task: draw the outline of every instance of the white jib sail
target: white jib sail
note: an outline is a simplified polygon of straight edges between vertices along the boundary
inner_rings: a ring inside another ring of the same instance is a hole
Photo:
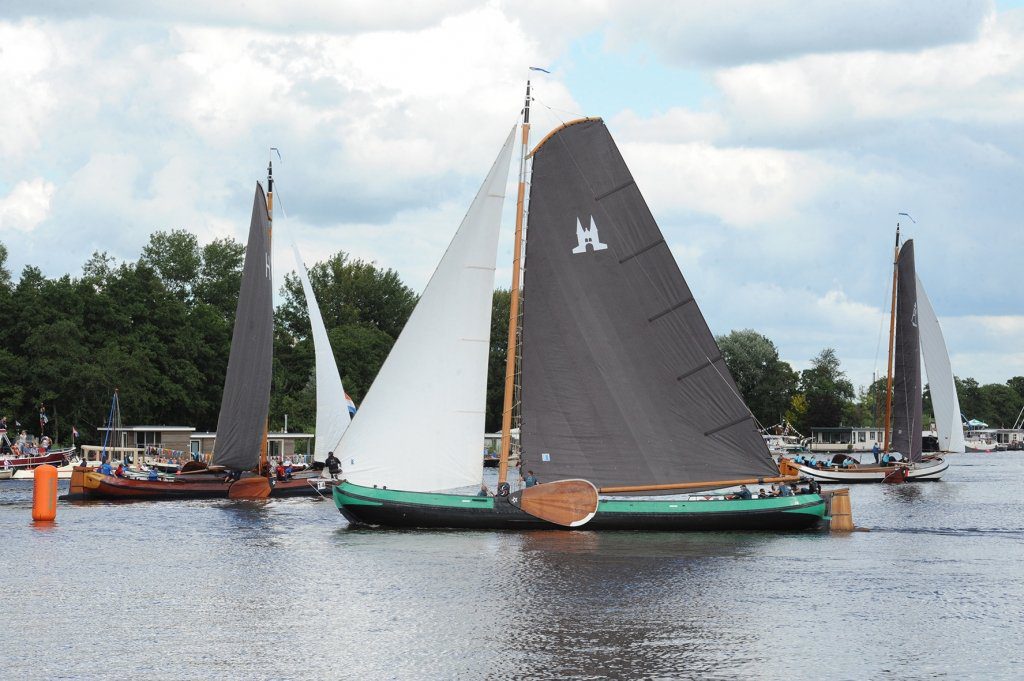
[[[961,414],[948,352],[937,317],[925,292],[922,282],[918,276],[917,282],[918,316],[921,348],[930,390],[939,443],[940,451],[964,453],[965,448]]]
[[[356,417],[339,445],[344,479],[359,485],[377,485],[409,491],[438,491],[480,484],[481,477],[491,310],[498,236],[513,143],[511,132],[487,177],[364,400]]]
[[[316,400],[316,423],[314,461],[323,462],[329,453],[342,437],[349,425],[351,418],[346,402],[344,388],[319,307],[300,253],[294,241],[292,247],[304,293],[311,325],[315,356]]]

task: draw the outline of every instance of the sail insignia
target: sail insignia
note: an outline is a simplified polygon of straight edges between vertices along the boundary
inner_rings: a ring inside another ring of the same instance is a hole
[[[606,244],[601,242],[599,235],[598,228],[593,217],[591,215],[589,228],[584,228],[581,223],[578,217],[576,223],[577,246],[572,249],[572,254],[577,254],[600,251],[609,248]]]

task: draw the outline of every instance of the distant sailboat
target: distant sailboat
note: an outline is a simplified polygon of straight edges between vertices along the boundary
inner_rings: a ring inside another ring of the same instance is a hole
[[[255,194],[219,417],[212,463],[209,468],[199,462],[190,462],[171,480],[135,480],[106,475],[79,468],[73,473],[69,496],[74,498],[161,499],[218,498],[260,499],[270,496],[317,495],[317,491],[303,477],[272,484],[267,468],[267,432],[273,364],[273,306],[271,224],[273,185],[272,167],[268,165],[268,193],[257,183]]]
[[[653,500],[610,498],[606,495],[661,494],[796,479],[781,478],[664,238],[602,120],[594,118],[575,120],[554,130],[528,154],[530,89],[528,84],[522,136],[506,392],[498,495],[443,493],[481,484],[480,438],[483,431],[491,301],[500,217],[515,131],[508,136],[494,164],[339,447],[346,480],[333,491],[337,507],[350,522],[411,527],[645,529],[696,530],[806,528],[821,521],[826,502],[817,493],[758,499],[726,499],[719,495]],[[512,492],[506,482],[513,405],[521,401],[522,470],[534,471],[541,484]],[[519,256],[526,200],[529,204],[529,234],[522,269]],[[524,315],[518,324],[519,269],[525,271]],[[515,384],[519,335],[522,339],[521,386]],[[430,409],[424,408],[424,395],[439,395]],[[532,177],[526,197],[527,165],[532,159]]]
[[[913,239],[901,244],[897,227],[893,282],[893,308],[891,317],[886,410],[883,454],[899,453],[899,460],[884,465],[824,466],[814,467],[785,458],[780,461],[780,468],[824,482],[842,483],[938,480],[948,468],[948,462],[937,456],[924,456],[922,452],[922,354],[927,365],[940,441],[963,448],[961,429],[959,442],[956,437],[959,409],[946,347],[933,309],[916,274]]]

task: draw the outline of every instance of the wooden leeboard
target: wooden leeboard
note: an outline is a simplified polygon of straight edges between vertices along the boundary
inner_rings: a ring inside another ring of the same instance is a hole
[[[566,527],[578,527],[588,522],[596,513],[598,505],[598,490],[591,482],[580,479],[569,479],[527,487],[509,497],[511,503],[530,515]]]
[[[231,499],[263,499],[268,498],[271,492],[271,486],[269,481],[266,477],[260,476],[254,476],[252,477],[245,477],[232,483],[228,491],[228,497]]]

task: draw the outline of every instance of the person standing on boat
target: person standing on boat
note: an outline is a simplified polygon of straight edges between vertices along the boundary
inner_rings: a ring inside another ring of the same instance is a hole
[[[332,450],[328,455],[324,462],[330,474],[330,478],[336,480],[340,471],[340,460],[335,455]]]
[[[875,442],[872,448],[872,452],[874,459],[875,464],[878,465],[880,461],[880,450],[879,446],[877,442]]]

